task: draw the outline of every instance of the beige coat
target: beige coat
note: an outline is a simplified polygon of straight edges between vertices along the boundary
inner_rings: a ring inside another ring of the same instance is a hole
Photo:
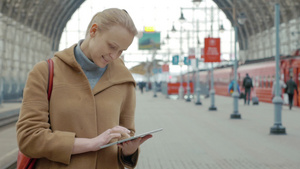
[[[131,163],[126,163],[116,145],[94,152],[83,153],[78,155],[71,155],[75,137],[84,138],[92,138],[97,136],[106,130],[117,125],[123,126],[131,130],[131,135],[135,134],[134,117],[136,100],[135,95],[135,82],[131,74],[125,66],[122,60],[118,59],[108,65],[107,69],[95,87],[91,89],[89,82],[79,64],[76,62],[74,54],[75,45],[61,52],[57,52],[53,58],[54,64],[54,78],[53,89],[51,99],[49,105],[47,98],[48,70],[46,60],[36,64],[28,76],[27,82],[24,91],[24,96],[19,118],[17,125],[17,138],[20,151],[30,157],[39,158],[36,167],[38,169],[58,169],[62,168],[77,169],[120,169],[125,167],[132,168],[136,165],[138,156],[138,151],[132,156]]]

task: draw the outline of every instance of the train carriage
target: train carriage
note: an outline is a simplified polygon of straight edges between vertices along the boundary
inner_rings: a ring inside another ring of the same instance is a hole
[[[300,56],[298,57],[291,58],[289,59],[285,59],[281,60],[281,69],[283,72],[284,76],[284,80],[285,82],[289,80],[290,77],[293,77],[293,80],[296,82],[299,93],[297,96],[295,93],[294,98],[294,105],[300,107]]]
[[[264,60],[250,61],[253,63],[247,63],[239,66],[237,70],[237,77],[238,83],[242,89],[243,80],[247,72],[253,81],[253,89],[251,95],[252,96],[256,95],[262,103],[263,102],[272,103],[272,91],[273,83],[275,79],[276,75],[276,64],[273,57],[273,60],[269,60],[265,59]],[[285,82],[292,76],[297,85],[299,93],[300,93],[300,56],[287,56],[281,57],[280,64],[280,78]],[[221,68],[214,68],[214,87],[216,95],[230,96],[228,92],[228,86],[230,82],[233,78],[234,72],[233,67],[225,67]],[[197,76],[199,76],[201,84],[206,84],[210,86],[210,79],[211,81],[210,71],[200,71]],[[300,94],[294,96],[294,106],[300,107]],[[185,74],[183,79],[187,79],[187,74]],[[197,75],[189,75],[194,78]],[[282,93],[285,91],[282,89]],[[245,90],[240,90],[243,92]]]
[[[228,88],[229,84],[233,78],[233,71],[232,67],[226,67],[228,68],[215,69],[214,72],[214,87],[216,94],[226,96],[230,96],[230,94],[228,92]]]
[[[263,102],[267,102],[271,103],[272,101],[272,88],[273,82],[275,78],[275,69],[276,71],[275,61],[266,61],[268,62],[255,63],[243,65],[238,68],[239,79],[239,83],[241,87],[242,86],[243,80],[246,76],[247,72],[252,79],[253,83],[253,89],[251,93],[251,97],[252,96],[256,95],[259,99],[259,100]]]

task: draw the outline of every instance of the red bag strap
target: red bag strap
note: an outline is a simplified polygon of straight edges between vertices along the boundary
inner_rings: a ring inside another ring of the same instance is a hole
[[[48,100],[50,100],[53,86],[53,82],[54,70],[54,64],[52,59],[48,59],[47,61],[48,65],[48,71],[49,69],[48,73],[49,71],[48,78],[48,90],[47,88],[48,96]]]
[[[17,165],[17,169],[33,169],[37,159],[35,158],[31,158],[27,157],[19,151],[18,154]],[[48,59],[47,61],[49,73],[48,74],[48,87],[47,92],[48,96],[48,100],[50,100],[51,95],[53,86],[54,66],[54,64],[52,59]]]

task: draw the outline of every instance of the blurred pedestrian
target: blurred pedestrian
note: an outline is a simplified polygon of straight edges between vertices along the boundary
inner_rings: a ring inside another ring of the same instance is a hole
[[[100,168],[109,169],[117,169],[132,168],[136,167],[139,151],[138,147],[152,135],[150,135],[120,144],[101,149],[100,148],[108,143],[116,141],[122,137],[129,137],[135,134],[135,107],[136,103],[135,88],[135,82],[131,74],[119,57],[131,44],[138,32],[130,16],[125,10],[110,8],[96,14],[91,20],[87,30],[85,39],[62,51],[57,52],[52,59],[54,63],[54,70],[53,89],[50,101],[47,100],[48,68],[46,61],[38,62],[29,74],[24,91],[24,96],[17,126],[17,139],[20,151],[25,155],[31,158],[37,158],[35,169],[56,169],[60,168],[69,169],[81,169],[85,168],[92,169]]]
[[[252,79],[250,77],[248,73],[246,73],[246,76],[243,80],[243,87],[245,90],[244,104],[245,104],[247,103],[249,106],[250,102],[250,98],[251,90],[253,87]],[[248,103],[247,101],[248,99]]]
[[[142,94],[143,94],[144,86],[145,88],[146,84],[144,81],[142,81],[138,83],[139,88]]]
[[[279,96],[283,98],[282,89],[285,89],[286,87],[286,85],[282,79],[280,79],[279,82],[280,85]],[[272,98],[276,97],[275,96],[275,90],[276,80],[273,81],[272,92]]]
[[[228,92],[231,96],[233,94],[234,90],[234,80],[232,80],[229,85],[228,88]],[[238,83],[237,84],[237,90],[240,95],[240,87]]]
[[[292,75],[288,81],[287,80],[286,86],[286,90],[285,90],[288,95],[289,110],[290,109],[291,111],[293,104],[294,93],[295,89],[298,96],[299,93],[297,88],[297,84],[293,80]]]

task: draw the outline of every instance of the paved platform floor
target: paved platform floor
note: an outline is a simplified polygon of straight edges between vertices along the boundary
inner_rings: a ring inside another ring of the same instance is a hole
[[[163,131],[153,135],[153,137],[141,146],[141,152],[137,169],[300,169],[300,108],[294,108],[289,111],[287,106],[283,106],[282,115],[282,123],[288,133],[285,135],[270,135],[270,128],[274,122],[274,104],[261,103],[257,106],[251,105],[244,105],[241,99],[239,103],[239,109],[242,119],[230,119],[233,109],[233,99],[228,97],[219,96],[215,96],[215,104],[218,111],[208,111],[210,104],[210,98],[200,100],[204,104],[198,107],[192,102],[187,102],[183,100],[178,100],[168,99],[159,92],[155,99],[152,92],[145,92],[142,94],[137,90],[136,128],[138,134],[152,129],[163,128]],[[8,163],[3,159],[15,159],[17,151],[15,136],[15,125],[0,129],[1,156],[2,164]],[[20,105],[8,105],[12,107]]]
[[[18,109],[20,108],[21,104],[20,102],[14,102],[10,103],[2,103],[0,106],[0,113],[1,113],[13,110]]]
[[[274,104],[261,103],[258,105],[244,105],[242,100],[239,101],[239,109],[242,119],[230,119],[230,115],[233,111],[233,99],[228,97],[216,96],[215,103],[218,111],[208,111],[210,104],[210,98],[200,100],[204,104],[198,107],[192,102],[186,102],[183,100],[177,100],[167,99],[158,92],[158,97],[154,98],[152,91],[142,94],[137,90],[136,133],[163,127],[163,131],[153,135],[153,137],[141,146],[141,152],[137,169],[300,169],[300,108],[294,108],[290,111],[287,106],[283,106],[282,115],[282,123],[286,130],[287,135],[270,135],[270,128],[274,123]]]
[[[3,127],[0,128],[0,169],[4,169],[7,165],[12,163],[17,158],[18,148],[17,149],[16,131],[15,124],[10,124],[10,125]],[[12,111],[18,111],[21,105],[21,103],[4,103],[0,105],[0,116],[1,118],[1,113],[6,113]]]

